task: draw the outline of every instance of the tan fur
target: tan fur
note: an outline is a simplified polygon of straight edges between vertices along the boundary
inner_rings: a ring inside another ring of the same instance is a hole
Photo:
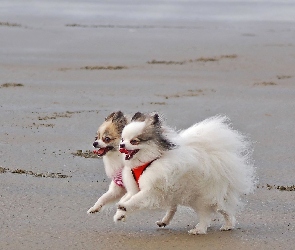
[[[108,177],[112,180],[109,186],[109,190],[100,197],[94,205],[86,213],[95,213],[100,211],[103,206],[110,203],[114,202],[122,197],[126,192],[125,188],[117,185],[113,180],[118,172],[122,171],[123,165],[123,160],[121,154],[118,150],[118,146],[121,138],[121,134],[122,130],[127,123],[127,119],[122,112],[118,111],[119,112],[114,112],[107,117],[103,123],[98,129],[97,133],[97,137],[95,141],[96,145],[95,148],[114,147],[106,153],[103,157],[105,171]],[[104,139],[108,136],[111,140],[108,142]]]
[[[109,146],[113,146],[115,148],[117,148],[119,144],[121,136],[120,130],[119,132],[116,125],[111,121],[105,121],[99,128],[97,132],[97,136],[100,140],[104,141],[103,139],[106,137],[108,137],[112,139],[110,143],[105,143]]]

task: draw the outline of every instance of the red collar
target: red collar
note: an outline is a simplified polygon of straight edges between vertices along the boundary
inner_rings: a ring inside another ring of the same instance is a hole
[[[131,169],[132,173],[134,178],[137,183],[138,187],[139,185],[139,179],[144,171],[145,171],[147,167],[149,167],[156,159],[157,161],[157,158],[155,159],[150,162],[144,164],[133,169]]]

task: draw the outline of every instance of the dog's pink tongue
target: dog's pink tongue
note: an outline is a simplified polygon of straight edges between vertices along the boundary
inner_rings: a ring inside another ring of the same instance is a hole
[[[96,154],[100,155],[104,153],[104,148],[98,148],[100,149],[95,149],[94,148],[93,153]]]

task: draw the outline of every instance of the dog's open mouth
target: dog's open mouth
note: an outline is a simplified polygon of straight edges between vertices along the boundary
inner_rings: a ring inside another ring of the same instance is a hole
[[[133,158],[132,157],[140,150],[138,149],[132,150],[128,150],[125,148],[121,148],[120,151],[121,153],[125,153],[125,160],[129,160]]]
[[[93,153],[98,155],[99,156],[103,156],[109,151],[113,149],[113,147],[111,146],[107,146],[109,147],[101,148],[97,148],[93,150]]]

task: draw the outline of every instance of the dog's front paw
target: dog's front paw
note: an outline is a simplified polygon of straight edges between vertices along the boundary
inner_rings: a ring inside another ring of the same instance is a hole
[[[114,216],[114,222],[116,222],[120,221],[125,222],[126,218],[126,208],[124,206],[118,205],[117,211],[115,215]]]
[[[161,221],[158,221],[155,223],[159,226],[158,227],[162,228],[167,226],[167,224]]]
[[[126,220],[126,212],[121,210],[117,210],[117,211],[114,217],[114,222],[116,222],[120,221],[125,222]]]
[[[102,207],[101,205],[94,205],[94,206],[90,208],[87,212],[88,214],[92,214],[100,211]]]

